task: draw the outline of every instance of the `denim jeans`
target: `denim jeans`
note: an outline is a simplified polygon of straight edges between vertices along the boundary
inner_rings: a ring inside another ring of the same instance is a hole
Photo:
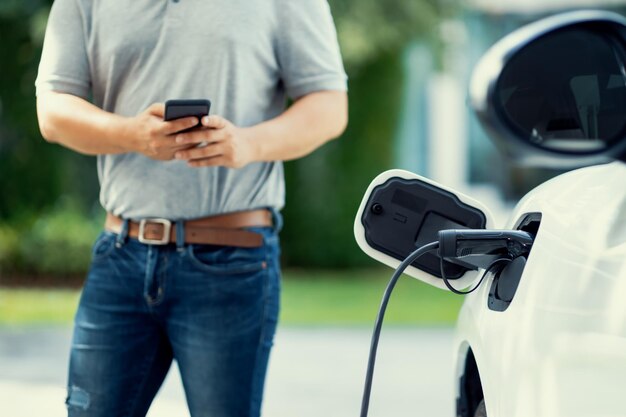
[[[189,409],[192,417],[259,417],[266,369],[278,318],[280,285],[279,246],[277,232],[271,228],[252,228],[264,236],[264,246],[257,248],[241,248],[207,245],[147,245],[104,231],[94,244],[92,262],[76,314],[70,360],[67,404],[69,416],[110,417],[145,416],[174,359],[178,362]]]

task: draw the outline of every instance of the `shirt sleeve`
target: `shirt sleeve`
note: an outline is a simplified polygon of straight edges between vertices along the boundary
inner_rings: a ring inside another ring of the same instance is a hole
[[[55,0],[48,19],[42,54],[37,79],[35,83],[37,96],[46,91],[53,91],[75,95],[88,100],[91,89],[91,79],[86,45],[85,18],[76,0]]]
[[[337,34],[327,0],[277,0],[278,12],[277,52],[281,75],[288,96],[291,100],[316,91],[329,90],[347,91],[347,78],[343,65],[337,39]]]

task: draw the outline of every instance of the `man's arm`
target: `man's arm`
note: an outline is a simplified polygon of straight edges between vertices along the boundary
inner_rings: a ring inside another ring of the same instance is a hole
[[[176,158],[189,161],[189,165],[194,167],[213,166],[225,166],[233,168],[240,168],[252,162],[296,159],[310,153],[328,141],[339,136],[345,129],[348,119],[348,105],[347,94],[342,91],[322,91],[306,95],[295,101],[291,107],[278,117],[251,127],[237,127],[220,116],[210,116],[203,118],[202,123],[207,129],[177,135],[177,143],[186,145],[199,144],[206,141],[207,146],[180,151],[176,153]]]
[[[49,142],[56,143],[81,153],[90,155],[138,152],[154,159],[166,160],[172,159],[175,152],[187,147],[176,144],[172,135],[179,131],[197,124],[197,118],[187,118],[169,122],[163,122],[164,104],[154,104],[145,111],[134,117],[124,117],[104,111],[83,99],[70,94],[48,91],[37,96],[37,111],[39,124],[42,135]]]

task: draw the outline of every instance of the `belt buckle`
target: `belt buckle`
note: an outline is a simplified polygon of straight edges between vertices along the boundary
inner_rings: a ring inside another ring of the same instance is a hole
[[[159,218],[155,218],[153,219],[142,219],[139,224],[139,231],[138,238],[139,242],[144,244],[155,245],[165,245],[169,243],[170,239],[170,235],[172,223],[170,220]],[[149,239],[144,236],[146,224],[151,223],[161,224],[163,227],[163,236],[159,239]]]

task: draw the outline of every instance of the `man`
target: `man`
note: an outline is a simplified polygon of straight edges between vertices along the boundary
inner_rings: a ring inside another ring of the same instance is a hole
[[[102,205],[108,211],[105,229],[94,245],[92,262],[76,316],[70,361],[67,404],[70,416],[144,416],[174,357],[178,362],[192,417],[259,416],[266,367],[277,320],[279,284],[278,212],[284,203],[282,161],[304,156],[342,132],[347,122],[346,81],[327,0],[137,0],[130,2],[87,0],[56,0],[50,15],[37,82],[38,118],[45,139],[84,154],[97,155]],[[201,119],[202,128],[186,133],[178,133],[198,123],[194,118],[163,122],[164,100],[210,98],[213,115]],[[285,111],[285,98],[294,103]]]

